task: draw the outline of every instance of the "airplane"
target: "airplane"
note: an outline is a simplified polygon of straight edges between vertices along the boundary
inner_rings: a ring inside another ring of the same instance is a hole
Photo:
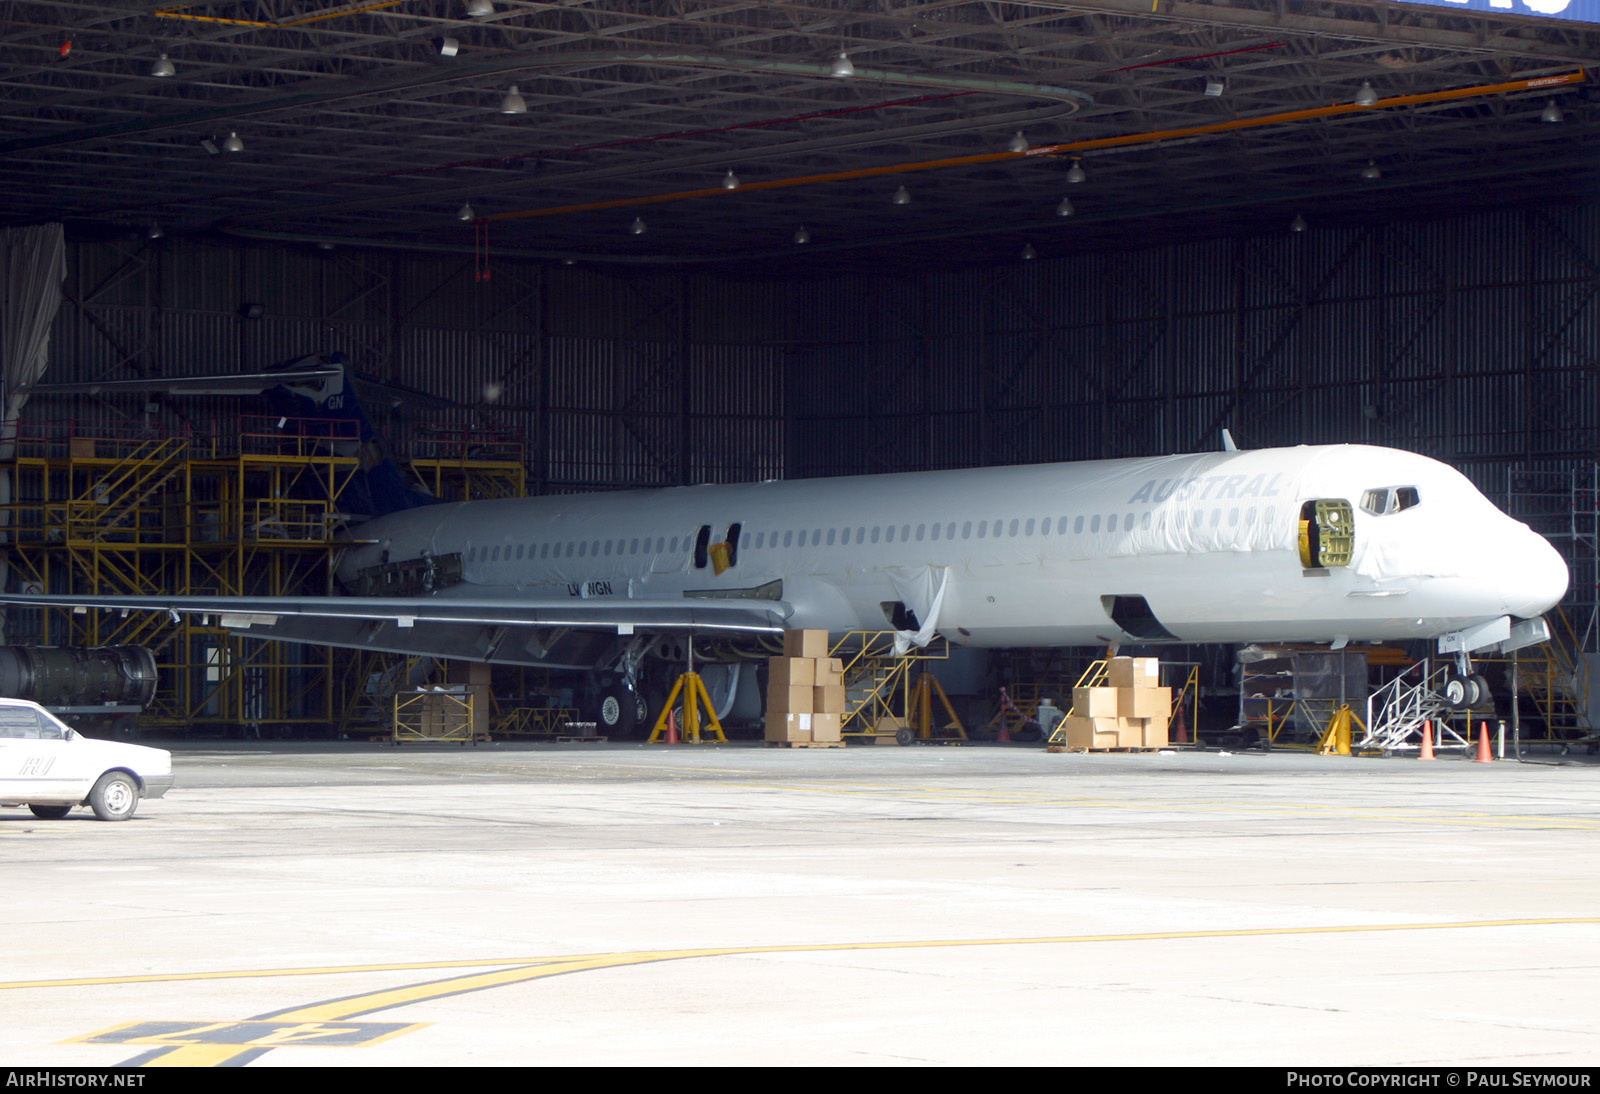
[[[275,597],[0,595],[4,604],[204,614],[247,636],[504,664],[602,671],[606,728],[620,732],[645,717],[638,681],[646,657],[677,657],[683,635],[709,636],[715,650],[760,654],[785,629],[896,631],[902,651],[944,635],[956,646],[1002,647],[1145,643],[1366,642],[1431,638],[1457,662],[1456,701],[1474,706],[1487,685],[1470,671],[1472,652],[1521,648],[1549,638],[1542,615],[1561,599],[1569,583],[1565,561],[1544,538],[1500,511],[1460,472],[1429,457],[1390,448],[1346,444],[1238,450],[1139,458],[446,503],[390,494],[392,510],[359,523],[336,568],[345,595]],[[320,377],[290,380],[278,389],[322,413],[346,413],[355,390]]]

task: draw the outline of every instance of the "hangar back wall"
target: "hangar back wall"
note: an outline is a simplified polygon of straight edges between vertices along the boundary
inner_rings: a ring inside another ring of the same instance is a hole
[[[686,272],[548,263],[493,255],[486,281],[468,256],[277,246],[230,239],[74,239],[69,242],[67,294],[53,332],[49,381],[252,370],[319,349],[340,349],[360,368],[446,396],[473,408],[422,415],[519,428],[529,439],[530,489],[556,491],[1138,455],[1215,446],[1225,425],[1244,446],[1360,440],[1409,448],[1451,460],[1502,499],[1512,470],[1556,470],[1600,457],[1600,203],[1553,207],[1533,205],[1432,221],[1288,231],[1095,254],[1060,254],[1071,227],[1039,242],[1039,259],[952,271],[859,273],[800,280],[695,268]],[[138,417],[142,401],[38,401],[27,414],[95,419]],[[185,413],[231,414],[233,403],[186,401]]]

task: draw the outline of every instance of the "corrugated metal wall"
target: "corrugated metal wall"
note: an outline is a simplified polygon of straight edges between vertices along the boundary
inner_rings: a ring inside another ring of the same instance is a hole
[[[53,332],[51,380],[252,370],[315,350],[343,350],[359,368],[451,398],[459,410],[398,411],[397,431],[409,416],[518,429],[526,435],[532,488],[556,491],[1133,455],[1215,447],[1224,426],[1245,446],[1360,440],[1409,448],[1453,461],[1492,491],[1504,491],[1509,468],[1547,470],[1600,456],[1600,204],[1501,210],[1436,221],[1274,234],[959,271],[767,281],[701,272],[617,271],[496,259],[485,281],[469,259],[179,239],[72,242],[67,300]],[[35,401],[33,415],[137,417],[143,400]],[[187,415],[232,414],[234,402],[190,399],[175,405]],[[250,303],[265,308],[260,320],[240,316]]]

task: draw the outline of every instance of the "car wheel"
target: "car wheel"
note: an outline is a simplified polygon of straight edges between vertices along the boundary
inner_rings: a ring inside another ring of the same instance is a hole
[[[89,795],[89,804],[98,818],[104,821],[117,821],[129,819],[136,810],[139,799],[138,789],[132,777],[124,772],[113,771],[105,774],[97,781]]]
[[[29,806],[30,811],[38,818],[50,820],[57,820],[66,817],[72,808],[70,805],[54,805],[34,804]]]

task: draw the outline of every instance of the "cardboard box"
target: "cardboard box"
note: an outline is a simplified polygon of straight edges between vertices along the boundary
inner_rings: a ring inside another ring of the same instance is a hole
[[[73,459],[87,459],[96,457],[96,438],[74,436],[69,439],[69,457]]]
[[[812,709],[814,713],[843,714],[846,709],[846,689],[842,684],[834,686],[821,686],[813,688],[813,698]]]
[[[1118,718],[1117,747],[1126,748],[1138,748],[1144,746],[1146,719]]]
[[[1116,688],[1118,717],[1144,719],[1170,716],[1173,689],[1151,687]]]
[[[1117,689],[1110,687],[1075,687],[1073,691],[1073,702],[1072,713],[1079,717],[1090,718],[1115,718],[1118,713],[1118,698]]]
[[[843,660],[838,658],[821,658],[816,663],[816,678],[815,682],[817,686],[835,686],[843,684]]]
[[[784,632],[784,654],[789,657],[824,658],[828,657],[828,632],[823,630],[790,630]]]
[[[1166,717],[1145,719],[1141,747],[1152,748],[1163,748],[1169,744],[1169,722]]]
[[[842,718],[840,714],[832,713],[815,713],[810,716],[810,739],[814,742],[837,742],[841,740],[841,726]]]
[[[799,713],[810,714],[813,709],[815,687],[803,686],[779,687],[768,686],[767,707],[768,712],[780,714]]]
[[[1116,719],[1094,718],[1073,715],[1066,718],[1064,722],[1065,745],[1069,748],[1112,748],[1121,746]]]
[[[1155,687],[1159,685],[1159,659],[1147,657],[1114,657],[1107,665],[1108,683],[1113,687]]]
[[[789,743],[812,741],[811,726],[812,715],[795,713],[781,714],[768,711],[765,721],[765,741]]]
[[[769,660],[769,671],[768,682],[769,688],[784,688],[798,686],[815,686],[818,682],[816,678],[818,662],[814,659],[806,658],[774,657]]]

